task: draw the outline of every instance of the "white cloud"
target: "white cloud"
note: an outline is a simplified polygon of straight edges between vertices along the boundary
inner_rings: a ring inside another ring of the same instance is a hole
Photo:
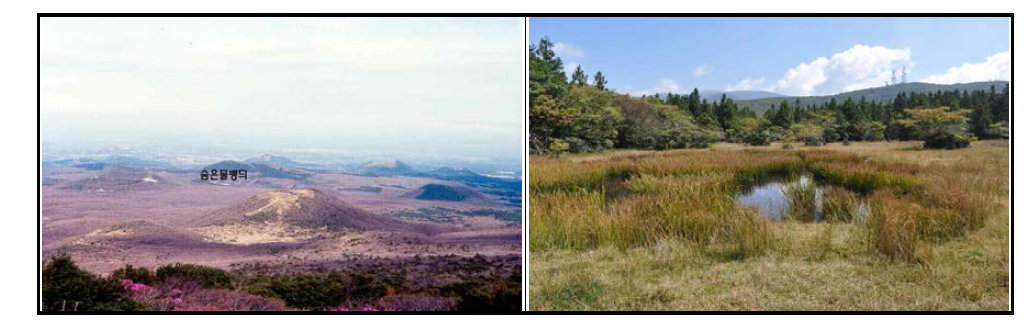
[[[653,91],[656,93],[677,93],[681,90],[679,86],[673,79],[664,79],[659,82],[654,86]]]
[[[790,95],[811,95],[815,94],[815,87],[820,84],[826,81],[825,69],[828,65],[828,59],[821,57],[809,64],[802,63],[796,67],[789,70],[784,74],[783,78],[778,81],[777,88],[780,92]]]
[[[741,91],[748,90],[767,89],[771,88],[767,88],[761,87],[762,83],[766,80],[764,77],[755,78],[747,77],[735,85],[727,85],[724,90],[727,91]]]
[[[881,86],[889,80],[893,70],[912,66],[910,48],[894,49],[880,46],[856,45],[849,49],[833,55],[829,58],[819,57],[809,63],[802,63],[795,67],[788,70],[778,82],[774,89],[781,93],[789,95],[825,95],[873,87]]]
[[[706,65],[699,65],[701,66],[697,66],[694,70],[694,76],[698,76],[697,77],[705,75],[709,73],[710,73],[710,68]]]
[[[559,56],[563,58],[575,58],[584,57],[584,51],[579,47],[573,44],[560,42],[554,44],[553,51]]]
[[[994,54],[986,58],[984,62],[975,64],[969,63],[965,63],[960,66],[950,68],[946,73],[927,77],[922,82],[942,84],[949,84],[996,80],[1000,80],[1011,81],[1011,60],[1009,51]]]
[[[640,96],[658,94],[665,94],[670,93],[675,94],[679,93],[681,89],[677,82],[672,79],[664,79],[655,84],[650,90],[636,90],[627,92],[627,94],[634,96]],[[627,87],[624,89],[628,89]]]

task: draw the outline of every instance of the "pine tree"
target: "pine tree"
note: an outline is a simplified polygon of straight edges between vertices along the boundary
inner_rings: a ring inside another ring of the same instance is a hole
[[[594,86],[601,90],[606,90],[605,86],[607,82],[607,81],[604,76],[600,71],[597,71],[594,77]]]
[[[563,81],[566,82],[566,76],[563,70],[563,61],[557,56],[553,50],[553,44],[548,37],[543,37],[540,41],[539,46],[535,49],[537,57],[546,64],[546,69],[555,75],[563,76]]]
[[[585,86],[587,83],[587,77],[585,73],[582,69],[580,65],[578,65],[572,75],[571,79],[571,83],[580,86]]]
[[[792,112],[789,103],[785,99],[782,100],[776,113],[771,124],[787,128],[793,123]]]
[[[700,117],[701,115],[702,107],[700,94],[697,88],[694,88],[692,92],[689,97],[689,103],[688,107],[693,117]]]

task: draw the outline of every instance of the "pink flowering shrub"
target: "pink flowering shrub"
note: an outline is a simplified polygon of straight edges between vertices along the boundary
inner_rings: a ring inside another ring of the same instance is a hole
[[[194,283],[186,283],[175,281],[155,287],[133,282],[124,278],[121,282],[124,288],[129,291],[131,299],[146,305],[153,310],[164,311],[282,311],[287,309],[282,300],[263,297],[241,292],[218,289],[205,289]]]

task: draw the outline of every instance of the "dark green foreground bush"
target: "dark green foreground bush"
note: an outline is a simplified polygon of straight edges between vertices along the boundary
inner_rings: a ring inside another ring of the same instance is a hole
[[[938,132],[927,137],[924,141],[924,148],[931,149],[958,149],[968,147],[971,141],[968,136],[960,135],[944,131],[938,131]]]
[[[260,290],[257,294],[266,296],[275,297],[284,300],[286,305],[290,307],[311,310],[319,310],[336,307],[342,304],[345,300],[344,285],[338,275],[332,274],[303,274],[299,275],[277,276],[272,278],[264,291]]]
[[[127,293],[117,278],[112,277],[104,278],[85,271],[76,266],[69,256],[61,255],[50,259],[44,266],[42,272],[42,291],[43,311],[120,311],[141,310],[140,306],[128,298]]]
[[[158,268],[155,272],[158,281],[163,282],[168,282],[173,280],[188,281],[193,281],[199,283],[202,287],[209,288],[218,288],[227,289],[232,286],[232,280],[231,275],[224,271],[219,269],[192,264],[178,264],[166,265]]]
[[[111,277],[120,280],[126,279],[137,283],[141,283],[147,285],[152,285],[156,283],[157,279],[153,273],[147,267],[134,267],[131,265],[126,265],[126,266],[115,270],[111,273]]]
[[[228,271],[192,264],[177,264],[161,266],[152,273],[148,268],[125,266],[114,271],[107,278],[79,269],[69,256],[57,256],[46,261],[43,270],[43,311],[182,310],[273,310],[294,309],[317,310],[349,309],[376,310],[403,310],[519,311],[521,302],[520,267],[512,265],[514,258],[499,260],[476,257],[468,258],[448,256],[401,260],[372,260],[347,270],[330,270],[319,273],[280,273],[261,271]]]

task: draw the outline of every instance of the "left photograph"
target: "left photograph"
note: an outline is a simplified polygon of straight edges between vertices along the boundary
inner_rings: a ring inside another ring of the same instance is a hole
[[[41,17],[38,23],[41,307],[40,311],[513,311],[521,310],[521,246],[526,41],[523,18],[351,18],[332,17],[262,18],[232,17]]]

